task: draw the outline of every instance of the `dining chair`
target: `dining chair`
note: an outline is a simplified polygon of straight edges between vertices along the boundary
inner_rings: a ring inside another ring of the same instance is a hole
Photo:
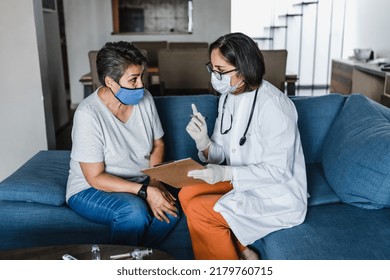
[[[94,92],[101,84],[98,77],[96,66],[96,59],[98,51],[96,50],[92,50],[88,52],[89,61],[90,69],[92,80],[92,92]]]
[[[158,61],[157,54],[160,49],[167,49],[168,47],[168,41],[133,41],[132,43],[138,48],[146,51],[148,55],[148,66],[151,67],[158,67]]]
[[[285,91],[286,73],[287,56],[288,54],[287,50],[283,49],[278,50],[263,50],[261,51],[263,55],[266,71],[263,79],[266,80],[283,92]]]
[[[208,48],[209,46],[208,42],[169,42],[168,48],[171,49],[186,49],[203,48]]]
[[[210,74],[208,73],[205,65],[209,59],[208,50],[207,48],[198,48],[194,49],[165,49],[158,52],[159,75],[160,83],[160,90],[162,94],[179,93],[209,93],[211,88],[210,83]]]

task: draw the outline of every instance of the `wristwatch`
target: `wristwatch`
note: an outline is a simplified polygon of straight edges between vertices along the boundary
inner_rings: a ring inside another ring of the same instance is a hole
[[[142,199],[146,200],[147,196],[147,191],[146,191],[148,186],[147,184],[143,184],[139,191],[138,190],[137,196],[141,197]]]

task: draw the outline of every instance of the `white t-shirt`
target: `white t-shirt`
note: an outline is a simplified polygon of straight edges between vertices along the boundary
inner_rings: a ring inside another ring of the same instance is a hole
[[[144,96],[138,105],[134,106],[131,116],[125,124],[114,116],[112,112],[106,107],[98,96],[96,91],[80,103],[74,115],[72,134],[72,147],[70,165],[70,169],[67,186],[66,197],[66,202],[73,195],[81,191],[91,187],[87,182],[82,172],[79,162],[85,162],[89,163],[104,162],[106,172],[134,182],[142,182],[147,177],[139,170],[149,167],[149,157],[153,147],[153,141],[163,137],[164,133],[161,124],[154,102],[153,97],[146,89]]]

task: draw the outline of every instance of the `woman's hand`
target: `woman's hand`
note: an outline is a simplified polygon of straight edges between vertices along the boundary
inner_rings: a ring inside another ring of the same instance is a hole
[[[156,186],[156,181],[153,181],[147,189],[147,196],[146,200],[148,203],[155,217],[160,221],[165,221],[169,224],[169,220],[165,213],[167,213],[177,218],[177,209],[175,205],[176,198],[169,192],[165,188],[160,182]]]
[[[233,176],[232,171],[230,166],[225,166],[214,164],[208,164],[205,169],[189,171],[187,175],[188,177],[192,177],[196,179],[200,179],[208,183],[209,184],[214,184],[223,181],[231,181]]]
[[[149,185],[149,186],[153,186],[158,188],[163,191],[166,195],[170,203],[173,205],[175,204],[176,198],[168,191],[166,189],[162,183],[156,179],[154,178],[150,178]]]
[[[193,112],[192,117],[186,128],[186,130],[193,140],[195,141],[197,149],[200,151],[204,151],[205,150],[210,146],[211,142],[211,141],[207,133],[207,125],[205,117],[199,112],[198,112],[197,108],[195,104],[191,104]]]

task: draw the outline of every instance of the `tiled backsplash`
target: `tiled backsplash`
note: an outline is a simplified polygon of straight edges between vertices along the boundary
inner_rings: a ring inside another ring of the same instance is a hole
[[[121,32],[160,32],[164,33],[171,32],[188,32],[188,0],[119,0],[120,27]]]

